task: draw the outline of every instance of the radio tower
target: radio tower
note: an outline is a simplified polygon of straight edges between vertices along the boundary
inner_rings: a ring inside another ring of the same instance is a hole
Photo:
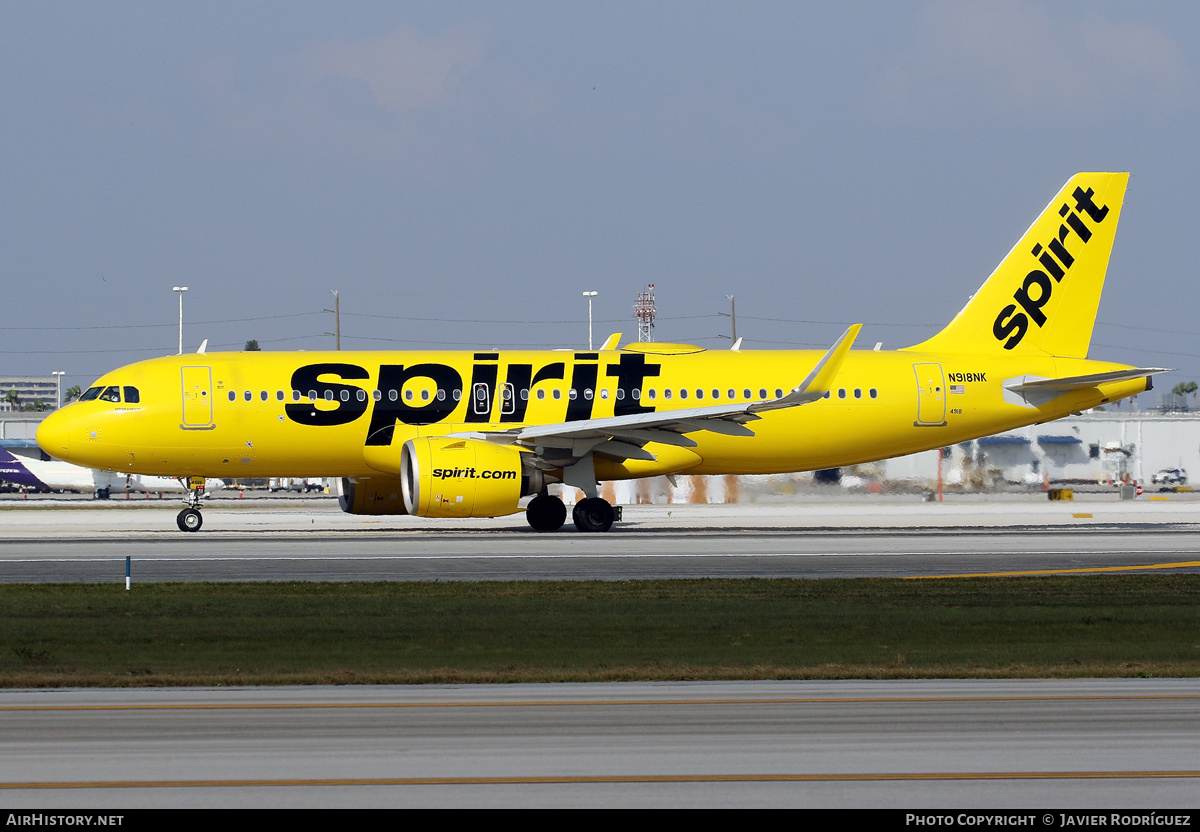
[[[635,318],[638,322],[638,342],[652,342],[655,316],[656,314],[654,298],[654,284],[648,284],[647,291],[638,293],[638,300],[634,307]]]

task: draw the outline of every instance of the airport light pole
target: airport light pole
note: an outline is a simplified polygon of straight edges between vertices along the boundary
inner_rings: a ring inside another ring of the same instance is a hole
[[[183,286],[172,287],[174,292],[178,293],[179,299],[179,331],[178,354],[182,356],[183,310],[183,293],[187,291],[189,287]]]
[[[52,371],[52,375],[56,376],[56,398],[57,400],[56,409],[61,409],[61,379],[65,372],[66,371]]]
[[[598,291],[585,291],[581,294],[588,299],[588,347],[589,351],[593,349],[592,304],[593,298],[598,295]]]

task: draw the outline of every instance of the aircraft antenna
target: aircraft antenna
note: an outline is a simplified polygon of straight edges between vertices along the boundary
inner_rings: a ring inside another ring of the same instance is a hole
[[[652,342],[655,317],[656,313],[654,297],[654,284],[649,284],[646,291],[638,293],[638,300],[634,307],[634,316],[638,322],[638,342]]]

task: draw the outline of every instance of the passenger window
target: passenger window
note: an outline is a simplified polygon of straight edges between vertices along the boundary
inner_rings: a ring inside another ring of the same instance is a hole
[[[456,388],[452,393],[453,400],[457,402],[461,400],[462,394],[461,389]]]
[[[285,394],[283,390],[278,390],[276,394],[276,401],[285,401]]]
[[[681,389],[679,394],[681,399],[686,399],[688,396],[688,391],[685,389]]]
[[[529,389],[522,389],[520,393],[521,398],[524,402],[529,400]]]
[[[617,400],[623,400],[625,397],[625,391],[621,388],[616,388],[615,395]]]
[[[766,389],[760,388],[759,393],[759,398],[765,401],[768,398]]]
[[[870,398],[874,399],[877,398],[877,391],[875,388],[871,388],[869,391]]]
[[[252,401],[252,391],[248,390],[244,392],[244,401],[248,402]]]
[[[140,403],[140,395],[138,389],[135,387],[129,386],[125,386],[123,390],[124,394],[125,403]]]
[[[394,402],[398,400],[398,391],[394,389],[388,391],[388,400]]]
[[[584,398],[590,402],[593,398],[593,393],[592,389],[588,388],[584,390]]]
[[[350,398],[350,394],[348,390],[343,389],[340,394],[340,399],[344,402],[348,402]]]
[[[314,402],[318,400],[318,394],[316,390],[310,390],[308,394],[309,399]]]
[[[421,399],[426,402],[429,401],[430,396],[428,390],[421,390]]]
[[[557,389],[554,389],[552,394],[554,399],[557,400],[561,398],[561,390]]]
[[[606,400],[609,398],[609,391],[606,389],[600,391],[600,398]]]
[[[413,398],[413,390],[404,390],[404,397],[407,402],[411,402]],[[477,398],[483,399],[486,398],[486,394],[482,390],[477,390]]]
[[[845,399],[846,397],[846,390],[844,389],[840,389],[839,388],[838,393],[840,399]]]
[[[854,391],[854,397],[857,399],[861,399],[862,395],[862,390],[858,388],[857,387]]]
[[[436,393],[436,397],[438,401],[444,401],[446,396],[445,397],[445,392],[443,389],[439,388]]]
[[[745,399],[749,400],[752,396],[751,390],[747,389],[743,389],[743,395]]]
[[[542,401],[545,397],[545,391],[541,389],[540,388],[537,392],[537,398]]]
[[[574,387],[568,390],[568,398],[573,401],[577,399],[578,395],[577,391]]]
[[[640,400],[641,394],[640,389],[636,388],[631,391],[632,398],[636,401]]]
[[[326,389],[324,392],[324,399],[327,401],[333,401],[334,397],[334,391],[331,389]]]
[[[672,390],[668,388],[664,390],[664,394],[663,394],[665,399],[671,399],[672,397]]]
[[[264,390],[260,392],[260,400],[263,402],[267,402],[269,399],[269,395],[267,391]]]
[[[776,388],[775,393],[775,398],[781,398],[783,397],[783,393],[782,389]]]
[[[79,401],[90,401],[97,398],[100,394],[102,389],[101,387],[91,387],[79,397]]]
[[[301,399],[302,395],[300,391],[293,389],[292,392],[292,400],[297,402]]]
[[[824,400],[825,399],[829,399],[830,397],[830,391],[825,391],[823,395]]]
[[[236,392],[231,390],[228,394],[228,398],[230,402],[235,402],[237,396]]]
[[[372,397],[374,401],[378,402],[382,400],[382,393],[379,389],[375,389],[372,393]]]
[[[648,398],[653,401],[656,397],[656,390],[651,388],[648,392]]]
[[[361,402],[365,401],[367,397],[365,391],[359,388],[356,392],[356,399]]]

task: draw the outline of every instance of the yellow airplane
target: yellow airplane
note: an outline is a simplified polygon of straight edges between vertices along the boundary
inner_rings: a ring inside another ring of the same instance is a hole
[[[517,513],[523,497],[534,495],[525,510],[530,527],[552,531],[565,525],[566,506],[547,490],[555,482],[577,487],[586,495],[572,510],[578,531],[607,531],[620,512],[598,495],[597,482],[670,474],[767,474],[845,466],[931,449],[1057,418],[1151,389],[1150,376],[1167,370],[1087,360],[1088,348],[1127,182],[1126,173],[1081,173],[1069,180],[968,303],[942,331],[918,345],[894,351],[850,351],[861,325],[852,325],[828,351],[715,351],[682,344],[639,343],[620,346],[615,334],[597,351],[361,352],[244,352],[171,356],[135,363],[102,376],[80,399],[45,419],[36,437],[47,454],[79,465],[123,473],[185,477],[193,488],[177,520],[180,530],[198,531],[204,477],[336,477],[343,510],[357,514],[411,514],[426,517],[491,517]]]

